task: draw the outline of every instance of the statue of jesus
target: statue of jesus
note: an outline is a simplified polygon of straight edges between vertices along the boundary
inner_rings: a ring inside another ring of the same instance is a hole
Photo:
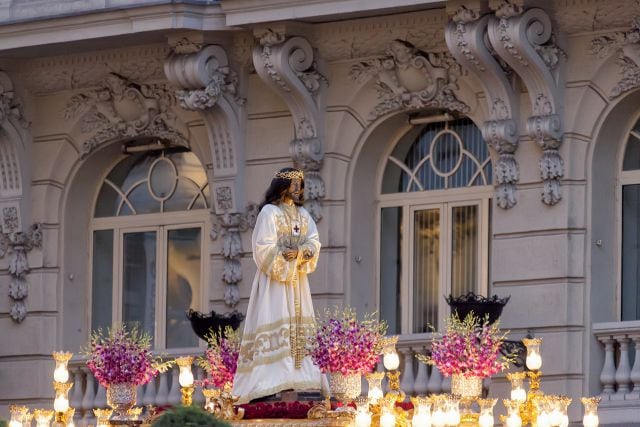
[[[303,202],[304,176],[302,171],[286,167],[276,173],[267,191],[258,216],[252,237],[253,257],[257,267],[249,302],[232,394],[240,396],[239,403],[243,403],[286,390],[321,390],[321,372],[305,352],[306,343],[314,328],[314,313],[307,275],[315,270],[321,246],[316,225],[310,215],[302,206]]]

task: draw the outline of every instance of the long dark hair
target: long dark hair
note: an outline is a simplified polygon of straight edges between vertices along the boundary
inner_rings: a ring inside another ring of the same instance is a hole
[[[272,180],[270,185],[265,194],[265,200],[261,203],[260,208],[261,210],[265,205],[272,204],[277,204],[281,201],[283,192],[287,190],[291,184],[291,179],[275,177]],[[285,167],[278,172],[288,172],[297,171],[297,169],[289,167]],[[302,193],[302,197],[300,199],[296,204],[299,206],[303,205],[304,201],[304,193]],[[304,178],[301,182],[301,188],[304,189]]]

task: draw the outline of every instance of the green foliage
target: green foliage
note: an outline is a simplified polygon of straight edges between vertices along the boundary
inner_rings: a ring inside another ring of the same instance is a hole
[[[8,425],[7,421],[5,420],[1,420],[0,418],[0,427],[7,427]]]
[[[217,418],[200,408],[195,406],[178,406],[164,412],[156,419],[152,422],[152,427],[231,427],[230,424]]]

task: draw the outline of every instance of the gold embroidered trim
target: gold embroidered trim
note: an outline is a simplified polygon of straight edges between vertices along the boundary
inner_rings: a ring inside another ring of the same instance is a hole
[[[255,340],[255,337],[260,333],[273,331],[281,326],[290,324],[290,318],[283,318],[282,319],[268,324],[260,325],[253,333],[243,334],[243,341],[249,342]],[[315,319],[311,316],[302,316],[302,323],[312,328],[315,324]]]

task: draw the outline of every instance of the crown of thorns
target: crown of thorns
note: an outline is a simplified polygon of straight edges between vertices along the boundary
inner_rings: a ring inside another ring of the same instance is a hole
[[[275,177],[285,179],[289,180],[298,179],[304,180],[304,172],[300,170],[292,170],[294,171],[280,172],[275,173]]]

